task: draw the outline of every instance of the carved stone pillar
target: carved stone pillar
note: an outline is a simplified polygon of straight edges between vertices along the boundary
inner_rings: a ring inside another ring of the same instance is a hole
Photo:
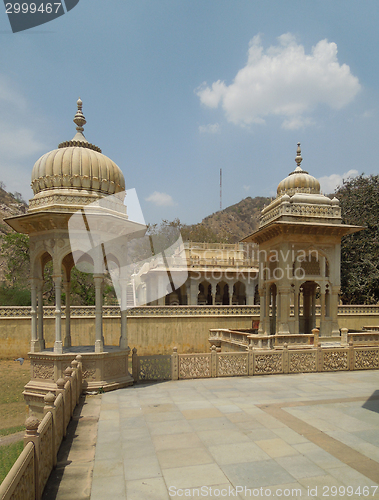
[[[277,333],[280,334],[285,335],[290,333],[288,322],[289,321],[290,305],[290,296],[291,290],[289,286],[278,287],[279,302],[278,307],[278,328]]]
[[[299,287],[297,283],[296,283],[294,288],[294,319],[295,329],[294,333],[299,335],[299,303],[300,299],[299,292]]]
[[[43,320],[43,286],[44,282],[41,278],[38,282],[37,292],[38,298],[38,332],[39,350],[41,351],[45,349],[44,331]]]
[[[65,281],[64,283],[65,299],[65,314],[66,318],[65,323],[65,333],[64,346],[67,347],[71,347],[71,329],[70,316],[71,312],[70,295],[70,281]]]
[[[265,333],[264,326],[265,317],[266,309],[266,299],[265,288],[263,287],[259,288],[260,302],[260,317],[258,333],[262,335]]]
[[[321,288],[321,309],[320,328],[320,333],[322,337],[324,333],[325,320],[326,314],[326,303],[325,290],[324,288],[325,287]]]
[[[31,352],[39,352],[40,350],[37,337],[37,281],[35,278],[31,278],[30,282],[31,288]]]
[[[54,352],[59,354],[63,354],[63,347],[61,329],[61,304],[62,282],[62,275],[54,275],[53,278],[55,290],[55,335]]]
[[[311,298],[311,319],[310,326],[311,330],[315,328],[316,326],[316,285],[314,285],[313,289],[312,287]]]
[[[95,292],[95,352],[100,353],[104,350],[102,317],[102,292],[103,274],[94,274]]]
[[[125,349],[128,347],[127,328],[127,283],[125,279],[120,280],[121,292],[121,302],[120,306],[121,312],[121,331],[120,335],[119,346],[121,349]]]
[[[338,318],[337,316],[338,312],[338,304],[340,288],[339,286],[332,286],[330,301],[331,318],[332,322],[332,336],[339,336],[340,332],[339,333]]]

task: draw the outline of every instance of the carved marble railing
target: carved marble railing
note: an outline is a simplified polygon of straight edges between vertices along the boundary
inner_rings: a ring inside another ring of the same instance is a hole
[[[284,346],[285,343],[289,346],[310,346],[314,344],[314,334],[301,334],[279,335],[262,335],[254,334],[252,330],[246,329],[233,330],[227,329],[210,329],[209,343],[219,349],[225,344],[229,346],[235,345],[233,346],[244,347],[246,351],[249,347],[256,349],[260,349],[264,348],[269,349],[274,346]],[[378,340],[379,338],[379,331],[378,333]]]
[[[127,315],[131,317],[141,316],[145,317],[166,316],[210,316],[231,315],[246,316],[259,315],[260,305],[243,306],[239,305],[231,306],[200,306],[190,305],[188,306],[144,306],[128,309]],[[379,306],[371,305],[343,305],[338,307],[338,316],[351,315],[379,315]],[[5,318],[31,318],[31,310],[30,306],[0,306],[0,319]],[[95,317],[95,306],[71,306],[71,317]],[[116,305],[105,305],[103,308],[103,317],[120,317],[120,308]],[[44,317],[54,317],[55,306],[44,306]],[[316,305],[316,315],[320,315],[320,307]],[[63,305],[62,310],[63,318],[65,313],[65,308]],[[291,307],[291,313],[293,316],[293,307]]]
[[[179,316],[210,316],[231,315],[244,316],[259,315],[259,305],[245,306],[236,305],[234,306],[145,306],[128,309],[127,316],[134,317]],[[31,318],[31,308],[28,306],[19,307],[7,306],[0,306],[0,318]],[[71,317],[95,317],[95,306],[71,306]],[[108,306],[103,306],[103,317],[120,317],[120,308],[117,306]],[[55,306],[44,306],[44,318],[55,317]],[[65,308],[63,305],[62,310],[62,317],[65,317]]]
[[[349,343],[351,342],[355,345],[378,345],[379,343],[379,331],[367,331],[363,332],[352,332],[347,334],[347,338]]]
[[[373,346],[355,346],[351,344],[344,347],[303,347],[296,346],[290,347],[285,344],[283,348],[269,349],[254,349],[250,348],[244,352],[218,352],[213,345],[210,353],[188,354],[178,354],[175,347],[172,356],[142,356],[143,364],[139,364],[137,350],[133,349],[133,372],[135,380],[171,380],[236,376],[247,376],[296,373],[375,369],[379,369],[379,345]],[[136,372],[142,366],[142,377]],[[162,363],[157,359],[162,357]]]
[[[31,416],[25,421],[26,431],[24,438],[24,449],[8,474],[0,486],[0,500],[40,500],[50,474],[57,463],[57,454],[63,438],[66,434],[66,430],[75,408],[78,403],[82,388],[82,376],[81,355],[77,357],[65,371],[65,379],[58,379],[56,393],[48,392],[44,398],[44,416],[41,422],[35,417]]]

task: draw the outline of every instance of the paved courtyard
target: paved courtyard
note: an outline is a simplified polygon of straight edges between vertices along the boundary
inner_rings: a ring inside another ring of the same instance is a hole
[[[173,498],[264,498],[268,497],[311,498],[379,498],[379,372],[375,371],[349,372],[186,380],[140,385],[102,395],[92,483],[91,500],[117,499],[140,500],[157,500]]]

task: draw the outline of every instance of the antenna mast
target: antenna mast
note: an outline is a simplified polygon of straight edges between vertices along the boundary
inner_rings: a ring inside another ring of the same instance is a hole
[[[220,210],[222,210],[222,168],[220,168]]]

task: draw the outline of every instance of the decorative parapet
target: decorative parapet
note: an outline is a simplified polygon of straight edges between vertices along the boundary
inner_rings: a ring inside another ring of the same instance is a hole
[[[209,343],[216,346],[216,348],[221,348],[223,343],[240,347],[248,348],[248,346],[255,349],[269,349],[272,345],[276,347],[282,347],[286,344],[289,346],[295,345],[302,346],[310,346],[314,344],[314,333],[310,334],[269,335],[253,334],[253,330],[247,329],[232,330],[230,329],[210,329]]]
[[[260,219],[260,227],[282,216],[290,215],[292,216],[322,218],[334,218],[340,221],[341,217],[341,208],[337,205],[313,204],[299,203],[281,203],[265,214]]]
[[[167,380],[171,379],[171,355],[160,355],[155,356],[138,356],[138,362],[135,381],[156,380]]]
[[[0,500],[40,500],[50,474],[56,463],[56,457],[68,424],[78,401],[77,397],[81,384],[81,361],[76,358],[76,364],[74,363],[64,387],[58,382],[56,392],[58,396],[50,392],[45,395],[45,414],[41,422],[35,417],[30,417],[25,421],[26,431],[24,439],[24,449],[8,474],[0,486]]]
[[[348,343],[352,342],[355,345],[371,345],[376,344],[376,346],[379,342],[379,331],[368,331],[364,332],[355,332],[347,333],[347,335]]]
[[[373,347],[351,346],[345,347],[322,347],[312,346],[306,347],[284,345],[281,349],[261,349],[257,350],[250,347],[244,352],[217,352],[213,345],[210,353],[188,354],[178,354],[175,347],[172,356],[141,356],[141,364],[135,348],[133,352],[133,371],[136,380],[168,380],[203,378],[233,376],[250,376],[276,374],[322,372],[373,369],[379,369],[379,346]],[[137,378],[137,368],[140,372]],[[161,365],[158,358],[162,358]],[[171,371],[169,375],[169,366]]]
[[[235,306],[145,306],[128,309],[127,314],[128,317],[188,316],[221,316],[225,315],[246,316],[259,315],[259,305],[249,306],[241,306],[237,305]],[[21,307],[3,306],[0,309],[0,318],[31,318],[31,307],[25,306]],[[70,311],[71,318],[80,317],[95,317],[95,306],[71,306]],[[121,317],[119,306],[103,306],[103,317]],[[55,318],[55,306],[44,306],[44,318]],[[62,318],[65,318],[65,307],[62,307]]]
[[[221,353],[217,355],[217,376],[245,376],[249,374],[249,366],[248,353],[242,353],[242,355],[238,353]]]
[[[178,371],[178,378],[181,379],[208,378],[212,376],[211,358],[211,354],[195,354],[197,355],[190,354],[188,355],[184,354],[179,356]]]
[[[260,305],[242,306],[243,305],[228,306],[223,306],[219,305],[209,306],[198,306],[145,306],[128,309],[127,313],[127,317],[191,316],[225,316],[229,315],[242,316],[259,316],[260,312]],[[379,315],[379,306],[371,305],[339,305],[338,310],[338,316],[365,315],[370,316]],[[27,306],[0,306],[0,319],[7,318],[31,318],[31,307]],[[95,317],[95,306],[71,306],[70,311],[71,317]],[[117,306],[111,306],[107,305],[103,307],[103,317],[120,317],[120,308]],[[55,318],[55,306],[44,306],[44,318]],[[316,305],[316,315],[320,315],[320,307]],[[372,327],[365,327],[365,329],[379,329],[379,325]],[[62,310],[62,317],[65,318],[65,308],[63,305]]]

